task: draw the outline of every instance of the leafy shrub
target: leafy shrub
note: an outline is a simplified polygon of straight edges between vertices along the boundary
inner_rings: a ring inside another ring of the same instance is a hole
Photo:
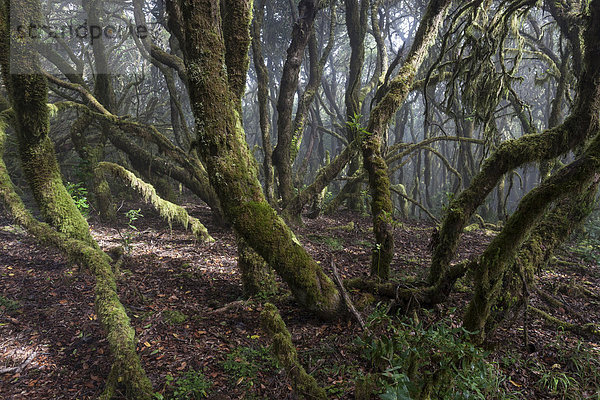
[[[72,198],[77,208],[86,219],[89,215],[88,192],[82,182],[74,183],[66,182],[65,187],[67,191]]]
[[[379,309],[370,318],[370,331],[378,334],[371,333],[359,340],[367,359],[375,366],[384,371],[379,385],[384,389],[379,398],[385,400],[424,398],[447,399],[474,399],[505,398],[510,397],[502,393],[500,383],[505,379],[496,365],[485,360],[487,353],[479,349],[468,341],[470,333],[460,327],[453,327],[450,320],[446,319],[427,326],[420,322],[415,322],[408,318],[394,320]]]
[[[173,400],[196,400],[208,397],[208,394],[212,384],[204,375],[202,372],[191,369],[176,381],[172,397]]]

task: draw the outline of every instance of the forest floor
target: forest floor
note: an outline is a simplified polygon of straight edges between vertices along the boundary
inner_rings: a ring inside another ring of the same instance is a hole
[[[170,227],[144,205],[124,204],[118,222],[107,226],[92,216],[89,220],[94,235],[104,250],[130,242],[131,250],[118,278],[119,292],[137,334],[139,355],[157,393],[167,398],[186,399],[190,390],[205,391],[211,399],[293,399],[291,384],[268,352],[268,341],[259,325],[262,298],[242,301],[234,235],[229,229],[212,224],[208,208],[186,203],[187,210],[206,224],[216,242],[201,244],[179,226]],[[68,262],[56,251],[41,246],[0,213],[0,399],[93,399],[101,393],[110,365],[107,343],[94,311],[94,277]],[[570,397],[600,399],[599,337],[579,336],[562,330],[528,313],[528,346],[524,345],[523,312],[502,324],[485,346],[491,351],[488,357],[504,376],[498,384],[517,398],[537,399]],[[302,363],[333,399],[354,399],[354,381],[372,370],[356,340],[362,335],[359,325],[346,319],[327,324],[300,309],[282,285],[279,295],[268,299],[277,305],[297,347]],[[565,305],[557,308],[532,293],[529,302],[559,318],[579,324],[600,323],[600,268],[595,258],[585,260],[566,246],[539,277],[538,286]],[[296,230],[299,240],[328,273],[332,256],[343,278],[367,275],[372,241],[370,218],[356,214],[342,213],[305,221],[306,225]],[[392,265],[395,277],[425,277],[430,257],[428,245],[433,225],[421,222],[402,222],[396,229],[396,257]],[[459,292],[452,295],[448,303],[421,318],[448,317],[458,323],[469,297],[467,279]],[[490,231],[478,230],[464,235],[459,256],[463,259],[480,253],[491,238]],[[368,295],[352,291],[352,298],[366,316],[374,309]],[[123,211],[140,207],[143,216],[132,223],[138,230],[130,229]],[[582,286],[591,292],[584,295]]]

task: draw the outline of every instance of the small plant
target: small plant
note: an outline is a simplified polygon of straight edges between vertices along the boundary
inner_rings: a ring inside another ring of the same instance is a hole
[[[17,301],[9,299],[1,295],[0,296],[0,309],[3,309],[2,308],[8,312],[13,312],[19,309],[20,305]]]
[[[172,398],[174,400],[185,400],[189,399],[194,400],[205,398],[207,397],[212,384],[204,375],[202,372],[191,369],[187,372],[175,382]]]
[[[166,310],[162,312],[163,319],[167,324],[172,325],[179,325],[183,323],[188,319],[187,315],[186,315],[181,312],[177,310]]]
[[[74,183],[66,182],[65,187],[67,191],[72,198],[77,208],[86,219],[89,215],[89,205],[87,197],[88,193],[87,189],[84,187],[82,182]]]
[[[254,381],[259,371],[264,370],[274,370],[278,368],[278,364],[266,347],[261,346],[257,349],[250,347],[238,347],[228,354],[226,359],[223,363],[223,369],[229,374],[236,385],[243,385],[249,388],[254,386]]]
[[[125,215],[128,219],[128,225],[131,229],[136,230],[137,230],[137,228],[133,223],[144,215],[141,213],[141,209],[133,210],[135,209],[129,209],[125,214]]]
[[[485,360],[487,354],[476,347],[467,340],[471,334],[462,328],[453,327],[449,319],[428,325],[405,318],[398,321],[388,315],[379,307],[370,319],[370,331],[378,334],[371,333],[359,340],[367,359],[377,368],[384,371],[381,375],[380,385],[383,389],[379,399],[387,400],[421,398],[450,399],[473,399],[506,398],[507,394],[502,393],[501,382],[505,379],[496,365]]]
[[[135,232],[137,232],[137,228],[134,224],[134,222],[143,216],[140,209],[134,210],[136,209],[131,209],[124,214],[128,220],[127,224],[129,228],[130,228]],[[126,253],[130,254],[132,245],[131,247],[132,242],[136,235],[136,234],[128,231],[123,234],[119,229],[118,232],[121,237]]]
[[[358,134],[361,140],[363,140],[367,137],[372,135],[372,133],[368,131],[362,126],[360,121],[363,115],[356,113],[350,118],[350,120],[346,122],[346,125],[355,130]]]
[[[377,270],[378,274],[380,270],[380,266],[381,248],[381,243],[375,243],[374,247],[372,248],[372,252],[375,257],[376,255],[377,265]]]
[[[567,399],[574,399],[589,398],[590,392],[600,396],[600,354],[597,350],[580,341],[574,344],[568,340],[568,336],[560,329],[556,335],[554,340],[546,346],[557,355],[556,363],[549,367],[537,362],[531,368],[539,377],[536,383],[537,387],[554,395]]]
[[[556,368],[547,369],[543,367],[540,372],[541,376],[537,383],[537,386],[553,395],[559,395],[564,397],[568,393],[577,385],[577,381]]]

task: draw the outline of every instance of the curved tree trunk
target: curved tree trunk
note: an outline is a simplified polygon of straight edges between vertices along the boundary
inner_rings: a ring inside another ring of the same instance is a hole
[[[388,279],[390,271],[390,266],[394,253],[393,228],[391,222],[393,209],[387,165],[381,153],[382,142],[386,132],[388,123],[408,95],[416,76],[417,70],[421,65],[428,53],[429,48],[437,38],[439,29],[452,0],[431,0],[419,26],[415,39],[406,60],[396,77],[384,88],[381,100],[372,111],[367,127],[368,132],[363,140],[362,149],[365,169],[368,173],[372,200],[373,225],[376,242],[376,247],[373,252],[371,268],[371,273],[383,279]]]
[[[486,160],[468,188],[453,199],[443,220],[436,245],[433,252],[429,279],[430,283],[434,283],[443,276],[456,252],[458,241],[465,225],[505,173],[530,162],[552,159],[573,149],[584,142],[598,127],[598,111],[600,107],[600,53],[598,49],[600,40],[600,23],[596,17],[594,6],[589,6],[593,11],[589,26],[584,37],[586,50],[583,69],[578,84],[576,104],[573,111],[563,124],[539,134],[524,135],[520,138],[502,143],[494,153]]]
[[[535,273],[546,264],[556,249],[576,230],[581,226],[592,211],[594,207],[600,176],[596,175],[595,179],[589,187],[584,186],[582,192],[569,193],[566,198],[558,202],[552,210],[544,216],[543,220],[537,225],[519,251],[513,264],[504,276],[503,285],[490,317],[486,323],[485,332],[491,332],[510,313],[522,306],[525,298],[535,287]]]
[[[279,183],[279,191],[284,207],[291,199],[293,195],[293,182],[291,158],[293,132],[292,115],[294,98],[298,85],[300,68],[304,57],[304,52],[311,34],[313,25],[318,9],[316,0],[300,0],[298,7],[298,18],[293,27],[291,43],[287,51],[287,55],[280,84],[280,90],[277,105],[278,116],[277,121],[277,145],[273,152],[273,163],[277,172]]]
[[[464,327],[471,332],[478,331],[478,339],[482,340],[485,335],[485,326],[491,311],[492,306],[496,303],[502,284],[504,274],[529,234],[536,227],[536,222],[540,220],[551,204],[565,197],[570,193],[582,192],[587,188],[600,170],[600,133],[594,140],[583,156],[558,172],[524,197],[515,212],[508,220],[504,228],[493,240],[481,256],[474,270],[475,292],[464,317]]]
[[[225,49],[221,28],[223,23],[242,23],[247,27],[250,21],[222,21],[217,0],[171,1],[167,2],[169,13],[169,25],[184,47],[185,60],[190,78],[190,98],[196,121],[198,139],[194,145],[205,163],[211,183],[218,195],[225,214],[241,237],[274,268],[288,285],[300,304],[325,318],[334,318],[342,309],[341,298],[334,284],[323,272],[320,266],[309,256],[283,221],[266,201],[257,177],[256,165],[245,141],[245,134],[242,127],[235,94],[231,90],[224,71]],[[231,7],[244,7],[245,0],[232,1]],[[244,65],[236,65],[240,69],[244,69]]]
[[[125,310],[118,297],[115,280],[109,257],[98,248],[84,241],[72,238],[53,229],[48,225],[37,221],[29,212],[15,191],[2,158],[4,138],[3,121],[0,120],[0,201],[5,204],[8,210],[18,224],[22,226],[40,242],[54,246],[66,255],[69,260],[80,265],[94,274],[96,278],[95,295],[95,303],[97,315],[107,333],[110,350],[114,358],[106,389],[102,397],[107,400],[111,398],[117,387],[122,387],[128,399],[136,400],[151,399],[153,393],[151,384],[145,374],[136,351],[136,345],[135,334]]]
[[[345,97],[344,99],[346,108],[346,121],[354,121],[356,116],[360,115],[361,111],[361,80],[365,57],[364,42],[368,26],[368,22],[369,0],[345,0],[346,16],[345,21],[351,50]],[[349,196],[347,203],[349,208],[353,210],[360,210],[362,201],[359,195],[362,184],[357,182],[348,188]],[[360,168],[360,158],[358,154],[351,159],[348,170],[348,175],[353,176]],[[346,135],[348,142],[352,142],[358,137],[359,133],[355,126],[347,125],[346,130]]]
[[[263,151],[264,156],[263,165],[265,180],[264,188],[266,199],[272,205],[275,199],[274,188],[274,174],[272,158],[273,149],[271,143],[271,128],[268,101],[269,103],[269,77],[264,58],[262,54],[261,37],[261,31],[264,18],[264,7],[266,0],[261,0],[255,5],[254,18],[252,24],[252,47],[254,64],[257,75],[258,94],[260,126],[261,130]]]

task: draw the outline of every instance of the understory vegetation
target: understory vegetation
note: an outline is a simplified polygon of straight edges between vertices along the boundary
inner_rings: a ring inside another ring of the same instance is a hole
[[[0,0],[0,399],[182,400],[187,399],[538,399],[600,399],[600,0],[296,0],[177,0],[87,1]]]

